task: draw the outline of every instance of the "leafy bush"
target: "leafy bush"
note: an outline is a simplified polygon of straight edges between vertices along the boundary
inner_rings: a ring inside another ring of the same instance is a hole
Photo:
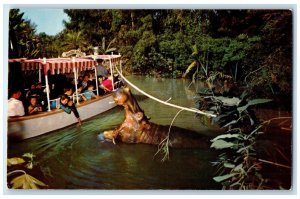
[[[31,153],[24,153],[21,159],[20,157],[8,158],[7,161],[8,171],[7,176],[9,180],[8,187],[14,189],[38,189],[42,187],[46,187],[48,186],[41,181],[30,175],[24,170],[25,169],[31,170],[32,169],[34,164],[33,161],[34,155]],[[22,166],[24,169],[17,169],[16,168],[15,166],[19,166],[18,167]],[[15,175],[19,173],[21,173],[21,175]],[[10,176],[14,176],[11,180]],[[23,159],[26,158],[27,160]]]

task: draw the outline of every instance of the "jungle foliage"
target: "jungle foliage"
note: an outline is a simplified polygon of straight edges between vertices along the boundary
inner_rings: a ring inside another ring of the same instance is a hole
[[[232,76],[234,81],[251,89],[254,95],[261,96],[285,95],[291,93],[292,65],[292,11],[288,10],[176,10],[93,10],[67,9],[63,11],[69,16],[70,21],[64,21],[65,29],[53,37],[42,33],[36,33],[34,24],[30,21],[23,19],[23,14],[17,9],[11,9],[9,16],[9,58],[20,57],[34,58],[45,57],[56,57],[61,56],[62,52],[78,48],[87,53],[93,53],[93,47],[98,46],[100,53],[121,53],[125,60],[124,65],[125,71],[147,75],[153,75],[174,77],[208,78],[210,73],[217,71]]]
[[[278,117],[263,121],[256,117],[253,107],[257,106],[261,104],[269,103],[273,100],[267,99],[249,99],[248,95],[244,93],[239,98],[235,97],[211,96],[209,97],[199,96],[198,101],[199,105],[206,104],[206,109],[218,115],[210,121],[224,129],[224,132],[211,140],[211,147],[219,151],[219,156],[211,164],[217,167],[216,175],[213,179],[222,185],[222,189],[243,190],[280,189],[291,189],[291,140],[290,136],[291,128],[291,117]],[[272,120],[276,120],[272,131],[266,129]]]

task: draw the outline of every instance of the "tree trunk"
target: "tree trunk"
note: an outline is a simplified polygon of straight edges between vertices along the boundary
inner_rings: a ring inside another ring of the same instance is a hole
[[[134,13],[135,12],[131,11],[131,27],[133,31],[135,28],[134,17]]]

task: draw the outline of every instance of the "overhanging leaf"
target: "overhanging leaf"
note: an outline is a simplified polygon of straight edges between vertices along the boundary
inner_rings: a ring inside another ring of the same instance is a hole
[[[225,162],[224,165],[225,168],[231,168],[231,169],[235,167],[235,165],[227,162]]]
[[[34,163],[30,162],[28,164],[27,163],[25,167],[29,169],[32,169],[33,168],[33,164]]]
[[[222,102],[224,106],[238,106],[241,101],[239,98],[235,97],[230,98],[221,96],[214,96],[213,98]]]
[[[186,71],[183,75],[182,77],[184,77],[189,73],[191,69],[195,67],[197,62],[195,61],[191,63],[188,67]]]
[[[239,134],[222,134],[224,135],[220,135],[216,137],[212,140],[210,141],[215,142],[217,140],[227,138],[237,138],[241,135]]]
[[[17,189],[21,188],[24,189],[39,189],[38,185],[43,187],[47,186],[47,185],[33,177],[27,174],[23,174],[13,179],[10,183],[11,185],[12,183],[12,188]]]
[[[244,111],[250,106],[259,104],[266,103],[272,101],[271,99],[253,99],[255,100],[250,100],[245,106],[239,107],[237,109],[240,113]]]
[[[33,159],[32,158],[36,156],[32,154],[34,153],[26,153],[21,156],[26,157]]]
[[[217,140],[215,141],[214,141],[210,147],[212,148],[219,149],[230,148],[234,146],[235,144],[231,142],[227,142],[223,140]]]
[[[230,173],[232,174],[227,174],[222,176],[218,176],[213,178],[216,182],[220,182],[230,178],[238,174],[239,173]]]
[[[14,157],[16,158],[11,158],[7,159],[7,165],[9,166],[14,165],[21,164],[25,162],[23,158],[22,158]]]
[[[242,163],[238,165],[232,170],[237,171],[243,170],[243,163]]]

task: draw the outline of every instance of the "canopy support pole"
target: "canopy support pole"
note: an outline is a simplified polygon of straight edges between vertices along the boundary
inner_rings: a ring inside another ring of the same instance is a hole
[[[50,102],[50,96],[49,85],[48,80],[48,76],[46,73],[45,77],[46,89],[47,97],[48,111],[51,111]]]
[[[122,60],[121,57],[119,62],[120,68],[119,66],[121,74],[123,74],[122,71]],[[120,52],[119,55],[121,56]]]
[[[45,77],[46,91],[47,97],[48,111],[51,111],[50,102],[50,92],[49,88],[48,75],[46,71]],[[43,58],[43,63],[45,68],[46,66],[46,70],[47,72],[46,59],[47,58]]]
[[[95,74],[96,84],[96,88],[97,96],[99,96],[98,82],[97,71],[96,65],[95,67]]]
[[[112,66],[112,63],[111,58],[112,60],[111,56],[109,60],[110,62],[110,69],[112,80],[112,84],[113,92],[115,90],[114,85],[114,78]]]
[[[41,82],[41,68],[42,70],[41,64],[39,64],[39,82]]]
[[[75,65],[74,61],[75,63],[75,59],[76,58],[72,57],[73,67],[74,65],[73,69],[75,82],[75,86],[76,98],[76,103],[79,104],[78,91],[78,86],[77,88],[78,81],[77,83],[78,76]]]

